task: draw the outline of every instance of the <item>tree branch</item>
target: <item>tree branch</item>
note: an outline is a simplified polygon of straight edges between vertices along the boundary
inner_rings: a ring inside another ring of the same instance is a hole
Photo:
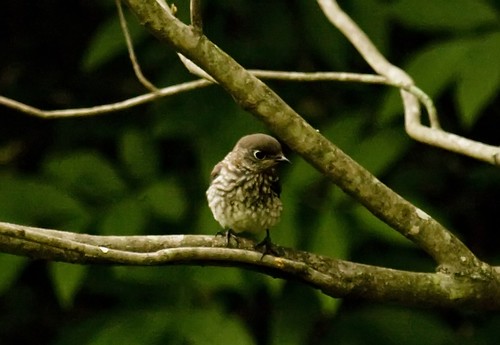
[[[204,80],[196,80],[175,85],[163,88],[155,92],[150,93],[131,98],[120,102],[86,108],[55,110],[43,110],[20,102],[0,95],[0,104],[27,114],[46,119],[72,117],[79,117],[96,116],[119,111],[150,102],[157,99],[211,85],[211,82]]]
[[[349,157],[312,127],[275,93],[261,81],[247,71],[206,37],[197,33],[192,27],[184,24],[167,11],[163,10],[157,1],[127,0],[129,6],[143,24],[159,39],[170,44],[175,50],[184,55],[212,76],[235,100],[238,104],[263,122],[285,143],[346,192],[361,203],[376,216],[417,244],[434,258],[440,265],[440,271],[446,272],[484,276],[492,275],[487,265],[483,265],[464,244],[428,215],[395,193]]]
[[[26,256],[36,259],[52,260],[80,264],[104,264],[137,265],[145,266],[191,264],[240,267],[262,272],[280,278],[299,280],[333,297],[343,297],[360,298],[376,301],[393,301],[408,305],[496,309],[500,308],[499,274],[495,271],[489,278],[449,275],[437,273],[417,273],[359,264],[281,247],[277,248],[280,253],[280,257],[261,254],[253,249],[255,244],[251,241],[241,238],[236,247],[227,247],[225,237],[198,235],[137,236],[97,236],[23,226],[0,222],[0,250],[12,254]]]
[[[431,128],[425,126],[421,124],[421,115],[419,103],[415,96],[401,89],[401,95],[403,99],[405,115],[405,126],[407,134],[415,140],[434,146],[465,155],[499,166],[500,147],[488,145],[452,134],[440,129],[437,116],[429,112]],[[330,22],[339,29],[354,46],[367,62],[375,71],[389,80],[409,85],[414,85],[413,81],[409,75],[401,69],[391,64],[377,49],[362,30],[355,23],[338,5],[335,0],[318,0],[319,5]]]
[[[136,76],[139,81],[144,87],[150,91],[155,93],[159,91],[157,87],[152,84],[144,75],[138,62],[133,48],[133,44],[129,32],[126,20],[122,9],[121,0],[115,0],[116,5],[119,17],[121,27],[126,43],[127,49],[129,53],[129,58],[132,64],[134,72]]]
[[[201,0],[191,0],[190,3],[190,14],[191,24],[195,30],[197,30],[201,35],[203,32],[203,24],[201,10]]]
[[[93,116],[105,115],[114,112],[120,111],[150,102],[154,101],[161,98],[171,96],[199,88],[208,86],[216,82],[213,78],[204,71],[181,54],[178,54],[182,62],[191,73],[204,79],[195,81],[187,82],[163,88],[153,92],[128,99],[120,102],[86,108],[67,109],[57,110],[44,110],[0,95],[0,104],[25,114],[48,119],[59,118]],[[391,86],[406,90],[416,96],[426,107],[429,114],[436,112],[432,101],[424,92],[414,85],[408,85],[388,80],[385,77],[371,74],[366,74],[339,72],[296,72],[282,71],[248,70],[248,72],[259,78],[264,79],[300,82],[335,81],[346,82],[355,82],[385,85]]]
[[[280,247],[280,258],[253,251],[254,245],[251,241],[241,240],[237,248],[227,248],[224,238],[195,235],[153,236],[96,236],[0,223],[0,251],[42,259],[84,264],[159,265],[186,264],[203,264],[244,267],[276,276],[300,280],[334,297],[357,297],[380,301],[394,301],[406,304],[438,306],[465,306],[473,308],[496,309],[500,308],[500,268],[493,268],[477,259],[469,249],[434,219],[399,196],[351,159],[313,128],[269,88],[216,46],[201,33],[201,22],[194,18],[192,26],[184,25],[158,0],[126,0],[138,17],[159,39],[172,45],[177,52],[184,55],[230,93],[237,103],[260,119],[281,139],[348,194],[352,196],[378,217],[417,244],[433,257],[439,265],[438,273],[414,273],[353,263]],[[432,127],[424,129],[440,133],[437,117],[432,116],[433,102],[415,86],[407,74],[387,62],[374,47],[366,46],[360,50],[368,55],[375,70],[384,76],[363,76],[366,80],[398,86],[402,89],[407,127],[420,121],[419,101],[428,106]],[[83,109],[44,111],[1,96],[0,103],[32,115],[48,118],[54,117],[89,116],[120,110],[158,98],[211,84],[206,79],[174,86],[114,104]],[[275,72],[275,77],[291,80],[312,80],[326,76],[291,74],[280,76]],[[350,39],[366,44],[367,37],[354,30]],[[357,79],[355,74],[336,74],[339,79]],[[253,71],[257,75],[270,77],[273,72]],[[476,146],[472,150],[481,149],[480,155],[484,156],[484,147]],[[200,1],[191,1],[198,12]],[[335,2],[319,1],[326,4]]]
[[[431,99],[421,90],[416,87],[410,77],[402,70],[388,62],[378,51],[365,34],[361,30],[340,8],[334,0],[317,0],[329,20],[347,37],[365,59],[381,76],[372,76],[384,78],[383,84],[395,86],[400,88],[405,110],[405,127],[409,136],[416,140],[454,152],[469,156],[495,165],[500,166],[500,148],[478,142],[444,131],[440,127],[438,117]],[[181,84],[159,90],[145,78],[136,59],[121,8],[120,1],[116,0],[121,23],[134,71],[139,81],[153,93],[140,96],[118,103],[87,108],[58,110],[42,110],[37,108],[6,97],[0,96],[0,104],[27,114],[45,118],[91,116],[101,115],[121,110],[151,101],[174,93],[164,92],[168,89],[182,88]],[[200,0],[192,0],[190,6],[192,27],[200,36],[202,32],[202,20],[200,12]],[[178,53],[181,60],[188,70],[194,74],[212,82],[216,82],[212,77],[183,55]],[[353,81],[335,77],[329,79],[328,72],[321,76],[311,74],[299,81],[326,80]],[[292,74],[299,72],[284,72],[261,71],[261,78],[274,78],[273,73],[291,73],[288,77],[277,77],[283,80],[300,80]],[[419,101],[426,106],[431,128],[422,125]],[[376,79],[368,77],[356,81],[367,83],[379,83]],[[157,5],[172,15],[170,8],[158,0]],[[338,73],[339,77],[344,73]]]

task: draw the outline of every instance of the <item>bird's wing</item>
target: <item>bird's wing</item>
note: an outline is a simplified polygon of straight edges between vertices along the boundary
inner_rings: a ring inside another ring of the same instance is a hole
[[[212,181],[218,176],[221,170],[222,166],[222,162],[219,162],[219,163],[215,165],[212,171],[210,176]]]
[[[281,184],[278,176],[274,176],[273,180],[271,184],[271,190],[275,193],[276,193],[278,197],[280,196],[281,192]]]

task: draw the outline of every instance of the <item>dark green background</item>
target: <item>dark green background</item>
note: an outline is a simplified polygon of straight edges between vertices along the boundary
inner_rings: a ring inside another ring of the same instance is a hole
[[[333,300],[308,287],[233,268],[189,267],[148,267],[144,268],[84,266],[38,261],[2,254],[0,258],[0,344],[497,344],[500,334],[500,316],[496,313],[411,308],[353,300]],[[220,229],[206,206],[204,193],[211,168],[243,134],[267,130],[218,87],[213,86],[101,117],[49,120],[38,119],[0,107],[0,220],[23,224],[103,235],[169,234],[186,233],[214,234]],[[500,175],[498,168],[409,140],[404,132],[401,106],[395,90],[381,86],[325,82],[311,84],[269,81],[269,85],[309,122],[389,186],[450,228],[484,261],[500,265],[498,226]],[[500,145],[500,129],[498,91],[500,83],[500,4],[493,0],[357,0],[340,2],[392,62],[406,69],[435,101],[445,129],[493,145]],[[0,13],[0,94],[45,109],[86,107],[123,100],[145,92],[133,75],[112,1],[22,1],[4,1]],[[325,19],[314,0],[277,1],[203,1],[206,35],[245,67],[276,70],[372,72],[347,41]],[[354,261],[410,270],[434,271],[434,263],[420,250],[379,221],[318,174],[299,157],[287,151],[293,164],[283,170],[284,217],[272,234],[276,243]],[[194,79],[184,68],[173,51],[140,28],[132,15],[128,17],[138,56],[145,74],[159,87]],[[188,19],[188,0],[177,1],[179,18]]]

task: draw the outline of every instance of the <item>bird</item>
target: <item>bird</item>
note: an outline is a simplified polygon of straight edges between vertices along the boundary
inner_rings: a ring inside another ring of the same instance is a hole
[[[244,233],[257,235],[265,231],[267,237],[256,245],[256,249],[264,246],[264,253],[272,251],[272,244],[269,229],[279,222],[283,207],[280,199],[281,187],[277,170],[277,165],[283,162],[290,162],[283,153],[281,145],[278,140],[267,134],[257,133],[244,136],[240,138],[232,150],[220,162],[216,164],[211,173],[211,182],[206,192],[209,207],[215,219],[226,231],[228,246],[231,236],[236,237],[236,233]]]

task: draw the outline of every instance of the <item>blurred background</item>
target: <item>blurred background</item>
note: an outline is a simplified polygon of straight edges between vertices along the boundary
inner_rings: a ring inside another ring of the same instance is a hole
[[[0,344],[485,344],[497,344],[500,333],[500,317],[498,313],[413,308],[348,299],[332,299],[300,283],[279,280],[241,269],[205,267],[134,267],[85,266],[39,261],[0,253]],[[206,206],[205,195],[211,169],[233,146],[238,138],[251,132],[268,132],[262,124],[235,105],[231,97],[215,85],[116,113],[97,117],[42,120],[0,106],[0,221],[102,235],[188,234],[214,234],[220,230]],[[401,105],[397,91],[388,87],[335,82],[303,83],[267,81],[268,85],[322,133],[389,186],[447,226],[483,260],[500,265],[498,226],[500,175],[496,167],[409,140],[404,131]],[[408,71],[420,87],[435,100],[444,129],[492,145],[500,145],[500,105],[498,94],[500,83],[500,3],[495,0],[352,0],[339,3],[359,24],[389,60]],[[123,100],[146,92],[134,76],[120,29],[113,1],[16,1],[5,1],[0,12],[0,94],[43,109],[88,107]],[[336,29],[328,23],[315,2],[303,0],[275,1],[203,1],[205,34],[246,68],[297,71],[340,71],[372,73],[368,66]],[[284,218],[272,233],[274,243],[352,261],[408,270],[432,272],[435,265],[423,252],[367,212],[290,151],[286,152],[293,163],[282,171]],[[143,30],[126,10],[138,57],[146,76],[159,88],[194,79],[184,68],[173,51]],[[188,0],[176,2],[179,17],[188,22]]]

